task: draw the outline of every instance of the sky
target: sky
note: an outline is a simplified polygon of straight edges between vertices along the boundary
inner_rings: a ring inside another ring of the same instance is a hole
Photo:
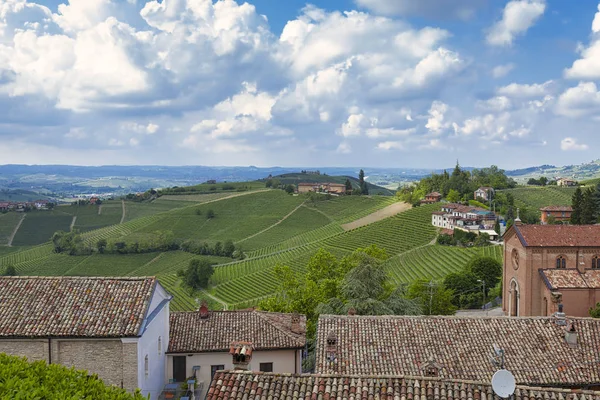
[[[459,163],[469,166],[497,165],[508,170],[542,164],[569,165],[598,159],[600,115],[600,3],[596,0],[316,0],[310,3],[298,0],[218,0],[92,0],[48,1],[0,0],[0,164],[169,165],[339,166],[441,168]]]

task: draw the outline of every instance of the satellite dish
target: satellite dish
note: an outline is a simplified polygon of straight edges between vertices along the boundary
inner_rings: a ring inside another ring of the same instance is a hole
[[[516,382],[514,377],[512,373],[505,369],[501,369],[496,372],[493,376],[492,381],[492,387],[495,394],[502,398],[507,398],[511,396],[514,392],[516,388]]]

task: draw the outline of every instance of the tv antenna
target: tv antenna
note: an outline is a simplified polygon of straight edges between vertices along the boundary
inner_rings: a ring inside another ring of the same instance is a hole
[[[504,360],[504,350],[495,344],[493,344],[493,354],[490,358],[490,362],[500,369],[492,376],[492,388],[495,394],[502,398],[508,398],[513,395],[516,388],[516,381],[512,373],[505,369]]]

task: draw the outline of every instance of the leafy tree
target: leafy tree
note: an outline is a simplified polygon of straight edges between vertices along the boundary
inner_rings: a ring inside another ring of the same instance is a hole
[[[97,241],[97,245],[96,245],[98,253],[103,254],[107,246],[107,240],[103,238]]]
[[[4,273],[1,275],[6,276],[17,276],[17,272],[15,267],[13,265],[9,264],[5,269]]]
[[[462,308],[469,307],[469,305],[465,303],[463,295],[468,293],[472,293],[476,291],[480,291],[481,285],[477,282],[478,278],[475,274],[465,271],[448,274],[444,279],[444,286],[453,292],[452,303],[457,307]]]
[[[547,185],[548,181],[549,180],[545,177],[544,176],[540,177],[538,181],[539,181],[540,185],[545,186]]]
[[[220,256],[224,255],[222,242],[219,241],[215,243],[214,248],[214,255],[219,256]]]
[[[480,247],[486,246],[490,245],[490,238],[488,234],[486,233],[480,233],[476,238],[474,242],[474,245]]]
[[[274,187],[273,186],[273,181],[272,179],[268,179],[265,183],[265,187],[268,188]]]
[[[206,214],[206,218],[209,219],[213,219],[215,216],[215,214],[213,210],[212,209],[208,209],[210,210],[207,210]]]
[[[345,186],[346,195],[351,193],[353,189],[351,181],[348,179],[346,179]]]
[[[581,224],[595,224],[598,220],[598,213],[596,207],[594,189],[590,188],[583,193],[583,200],[581,210],[582,210],[581,217]]]
[[[593,318],[600,318],[600,303],[597,303],[595,307],[589,309],[589,315]]]
[[[452,189],[451,188],[446,197],[449,202],[457,203],[460,199],[460,193],[456,190]]]
[[[497,219],[494,226],[494,230],[499,236],[501,233],[501,227],[499,219]]]
[[[214,272],[214,268],[210,262],[204,259],[191,259],[187,268],[178,272],[178,275],[182,277],[185,285],[194,289],[199,289],[206,288],[210,279]]]
[[[272,187],[275,188],[279,188],[281,185],[281,181],[278,179],[272,179]]]
[[[573,210],[571,215],[570,222],[575,225],[579,225],[582,224],[583,204],[583,194],[581,188],[577,187],[572,197],[572,210]]]
[[[227,257],[233,257],[233,254],[235,250],[235,246],[232,240],[228,240],[224,243],[223,248],[223,255]]]
[[[74,230],[70,232],[58,231],[54,233],[51,239],[53,243],[54,247],[54,252],[59,253],[66,253],[70,255],[80,254],[84,252],[84,245],[83,240],[77,229],[72,229]]]
[[[286,184],[285,191],[289,194],[293,194],[295,190],[295,189],[294,185],[290,184],[288,184],[287,186]]]
[[[439,282],[429,281],[422,279],[414,281],[408,288],[407,295],[408,299],[415,299],[420,305],[425,315],[453,315],[457,308],[452,304],[453,294],[452,290],[446,288],[443,283]]]
[[[494,287],[500,280],[502,273],[502,264],[497,260],[493,258],[484,256],[477,256],[470,260],[466,267],[466,271],[472,274],[481,280],[485,281],[486,291],[490,288]]]

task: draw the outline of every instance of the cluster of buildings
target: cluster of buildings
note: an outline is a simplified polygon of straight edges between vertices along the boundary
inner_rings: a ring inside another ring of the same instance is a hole
[[[337,194],[346,194],[346,187],[344,184],[334,183],[299,183],[297,189],[298,193],[319,192]]]
[[[436,227],[451,231],[458,229],[478,234],[482,232],[488,234],[493,240],[497,239],[498,235],[494,230],[494,226],[498,217],[493,212],[482,208],[452,203],[446,203],[441,206],[441,211],[432,212],[432,225]]]
[[[33,209],[44,210],[48,209],[50,202],[49,200],[38,200],[31,202],[0,202],[0,212],[14,211],[19,212],[23,212],[26,210]]]

